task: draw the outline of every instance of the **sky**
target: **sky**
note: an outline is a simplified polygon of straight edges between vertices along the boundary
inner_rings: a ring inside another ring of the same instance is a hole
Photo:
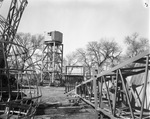
[[[53,30],[59,31],[63,33],[64,55],[69,54],[79,48],[85,48],[88,42],[101,40],[99,39],[103,38],[114,39],[124,50],[124,46],[123,42],[125,37],[131,35],[136,32],[142,37],[149,38],[149,9],[145,7],[144,0],[28,0],[28,4],[24,12],[21,20],[19,25],[18,32],[22,32],[34,34],[43,34],[46,32],[55,31]],[[0,9],[0,14],[6,18],[8,10],[10,4],[10,0],[4,0],[2,5]]]

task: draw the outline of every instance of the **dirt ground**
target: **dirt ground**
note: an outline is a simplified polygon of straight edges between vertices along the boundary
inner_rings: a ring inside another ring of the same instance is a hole
[[[42,95],[41,102],[42,102],[39,106],[36,113],[35,118],[36,119],[95,119],[95,111],[89,106],[82,102],[81,101],[80,105],[73,106],[71,103],[69,103],[68,97],[64,94],[65,88],[63,87],[54,87],[44,86],[46,87],[41,87]]]

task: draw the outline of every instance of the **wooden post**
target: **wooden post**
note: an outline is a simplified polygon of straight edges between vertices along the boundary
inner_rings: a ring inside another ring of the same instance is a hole
[[[53,57],[52,62],[52,69],[53,67],[52,73],[52,77],[51,82],[53,85],[55,78],[55,52],[56,54],[55,47],[56,45],[54,41],[53,46],[53,52],[52,50],[53,54],[52,59]]]
[[[114,86],[115,90],[115,93],[113,95],[113,116],[115,116],[116,106],[116,104],[117,100],[116,102],[117,98],[118,84],[119,77],[118,74],[119,76],[119,71],[117,69],[116,74],[116,85],[113,78],[112,81],[113,79],[113,84],[115,87]]]
[[[120,69],[117,71],[119,71],[120,77],[122,81],[123,86],[127,99],[130,110],[132,118],[132,119],[136,119],[134,117],[134,115],[131,105],[129,96],[125,83],[123,76]]]
[[[97,82],[96,84],[97,76],[97,70],[95,68],[93,71],[93,84],[94,96],[94,100],[95,109],[96,111],[98,107],[97,93]],[[97,110],[96,113],[96,118],[98,119],[98,115]]]

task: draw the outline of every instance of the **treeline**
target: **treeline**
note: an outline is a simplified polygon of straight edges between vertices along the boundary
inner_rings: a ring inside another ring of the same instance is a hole
[[[96,41],[88,42],[85,48],[80,48],[70,54],[67,55],[64,59],[64,67],[65,65],[69,66],[80,65],[87,67],[87,72],[91,72],[92,67],[98,68],[98,71],[101,72],[105,70],[107,70],[130,58],[139,54],[143,52],[149,48],[149,43],[147,38],[141,37],[140,37],[138,33],[133,33],[132,35],[124,37],[126,38],[124,39],[119,39],[124,41],[124,44],[125,50],[123,54],[123,48],[120,47],[122,46],[119,46],[118,42],[113,39],[102,38],[98,41]]]
[[[149,43],[147,38],[142,37],[137,33],[132,33],[134,34],[125,37],[125,39],[119,39],[124,41],[124,47],[126,47],[126,52],[125,50],[123,54],[123,48],[121,48],[116,40],[114,39],[101,38],[101,40],[88,42],[85,48],[80,48],[70,54],[66,55],[63,60],[63,66],[73,66],[78,65],[87,67],[87,72],[91,72],[92,67],[94,67],[98,68],[99,72],[104,71],[102,70],[107,70],[113,67],[127,59],[137,55],[138,54],[142,52],[143,52],[149,48]],[[16,37],[18,37],[20,43],[27,49],[27,53],[26,57],[23,57],[23,63],[22,68],[27,69],[29,69],[34,66],[34,68],[39,74],[41,70],[42,52],[42,47],[44,39],[44,36],[40,34],[32,35],[29,33],[18,33]]]

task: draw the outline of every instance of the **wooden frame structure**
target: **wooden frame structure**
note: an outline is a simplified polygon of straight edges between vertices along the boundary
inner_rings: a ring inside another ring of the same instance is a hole
[[[62,77],[62,73],[63,57],[63,44],[61,42],[55,41],[45,41],[43,45],[43,50],[42,63],[41,78],[41,82],[43,82],[45,76],[49,77],[49,85],[53,84],[55,80],[59,80],[61,83]]]
[[[89,80],[85,81],[75,87],[74,91],[79,97],[80,98],[88,104],[92,106],[97,112],[97,118],[104,119],[106,118],[111,119],[149,119],[150,117],[150,100],[149,96],[150,84],[150,80],[149,76],[150,72],[150,55],[149,50],[142,53],[111,69],[98,74],[94,70],[93,77]]]
[[[74,89],[76,85],[77,85],[83,82],[84,80],[84,67],[82,66],[66,66],[65,69],[66,74],[64,75],[65,79],[65,93],[66,93]],[[80,71],[76,72],[78,71],[74,72],[73,70],[76,69],[80,69]]]

